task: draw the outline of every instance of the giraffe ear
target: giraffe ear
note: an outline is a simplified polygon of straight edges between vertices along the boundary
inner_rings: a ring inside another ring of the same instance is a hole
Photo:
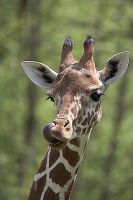
[[[130,54],[127,50],[126,52],[122,52],[115,55],[110,58],[107,62],[105,68],[101,71],[100,72],[101,80],[105,85],[109,85],[113,83],[121,77],[126,71],[128,67],[129,61],[129,56]]]
[[[38,62],[32,61],[24,61],[22,62],[21,63],[21,64],[23,68],[24,72],[25,72],[32,82],[41,87],[43,87],[48,88],[51,83],[53,83],[56,78],[57,74],[57,73],[52,70],[46,65]]]

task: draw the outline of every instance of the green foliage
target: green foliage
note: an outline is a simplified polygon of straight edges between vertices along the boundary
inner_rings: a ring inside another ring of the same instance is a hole
[[[44,90],[31,86],[23,71],[20,66],[21,60],[29,58],[45,63],[57,71],[60,57],[60,53],[65,36],[70,35],[74,41],[74,54],[78,60],[83,53],[82,44],[86,35],[92,34],[96,40],[95,55],[96,66],[99,69],[103,68],[108,58],[120,51],[124,51],[128,50],[132,53],[133,29],[132,31],[133,21],[132,15],[133,7],[132,1],[98,0],[91,1],[87,0],[82,1],[78,0],[37,0],[25,0],[13,1],[1,0],[0,5],[0,170],[0,200],[20,200],[25,199],[28,194],[32,180],[47,147],[47,143],[42,138],[42,132],[44,124],[54,119],[56,110],[51,102],[45,101]],[[126,80],[122,79],[109,88],[102,102],[103,112],[103,118],[97,127],[93,131],[83,163],[78,176],[72,198],[78,200],[90,199],[95,200],[127,200],[133,200],[133,194],[132,188],[133,180],[133,161],[132,157],[133,137],[132,131],[133,111],[132,69],[130,64],[129,69],[126,76]],[[122,112],[119,106],[121,100],[124,111],[121,118],[117,118],[117,114]],[[119,91],[123,82],[126,84],[121,95]],[[132,54],[129,62],[132,63]],[[110,154],[112,161],[108,160]],[[29,129],[32,133],[28,134]]]

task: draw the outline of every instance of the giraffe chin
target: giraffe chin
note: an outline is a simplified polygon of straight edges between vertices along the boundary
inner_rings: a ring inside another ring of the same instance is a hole
[[[61,141],[58,142],[54,144],[55,143],[49,143],[49,147],[50,146],[55,149],[57,150],[61,150],[62,149],[66,146],[67,142]]]

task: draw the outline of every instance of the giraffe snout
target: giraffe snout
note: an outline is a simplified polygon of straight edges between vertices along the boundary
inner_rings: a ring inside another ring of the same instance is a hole
[[[65,118],[58,118],[54,121],[55,125],[55,126],[51,128],[50,133],[51,131],[51,135],[57,139],[62,141],[66,141],[66,142],[70,140],[72,136],[72,126],[69,120]]]

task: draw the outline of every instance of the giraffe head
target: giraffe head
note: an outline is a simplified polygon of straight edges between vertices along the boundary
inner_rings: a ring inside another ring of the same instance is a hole
[[[64,42],[61,54],[61,59],[59,67],[59,72],[58,74],[51,69],[47,66],[43,64],[37,62],[31,61],[26,61],[22,62],[23,69],[28,76],[34,83],[47,89],[47,94],[49,99],[54,102],[54,103],[57,108],[57,115],[53,122],[48,124],[44,129],[44,137],[49,141],[50,145],[56,148],[63,148],[67,142],[83,134],[85,134],[100,120],[101,116],[101,109],[100,105],[101,97],[104,94],[107,87],[121,77],[126,71],[128,66],[129,60],[129,52],[122,52],[115,55],[108,60],[103,70],[99,71],[96,70],[94,61],[93,57],[94,51],[94,40],[92,37],[88,36],[84,42],[84,52],[80,60],[78,62],[74,57],[72,52],[73,44],[70,38],[66,38]]]

